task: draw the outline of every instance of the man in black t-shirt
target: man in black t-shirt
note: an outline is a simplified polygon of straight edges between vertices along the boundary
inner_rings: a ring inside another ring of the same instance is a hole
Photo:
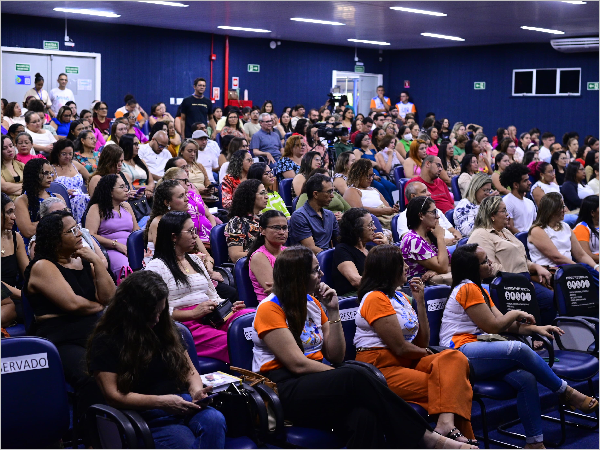
[[[206,88],[206,80],[202,78],[196,78],[194,81],[194,94],[184,99],[180,106],[182,127],[182,140],[186,138],[190,138],[194,130],[192,130],[192,123],[201,122],[207,125],[212,116],[212,104],[210,100],[204,97],[204,92]]]

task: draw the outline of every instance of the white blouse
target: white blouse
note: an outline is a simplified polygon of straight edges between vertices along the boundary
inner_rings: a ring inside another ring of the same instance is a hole
[[[196,255],[190,254],[191,258],[201,267],[203,273],[196,273],[187,276],[189,281],[190,285],[176,283],[175,279],[167,266],[161,259],[155,258],[148,263],[145,270],[151,270],[159,274],[163,279],[167,285],[169,292],[168,303],[169,301],[169,311],[171,315],[174,309],[180,309],[191,306],[197,305],[208,300],[213,300],[220,303],[222,301],[219,297],[204,265],[200,257]]]
[[[571,249],[571,235],[572,231],[569,225],[565,221],[561,222],[562,227],[560,231],[556,231],[549,227],[543,229],[557,249],[559,253],[567,257],[572,260]],[[530,254],[530,258],[533,263],[542,265],[543,266],[556,266],[556,264],[549,258],[543,254],[530,242],[528,237],[528,246]]]

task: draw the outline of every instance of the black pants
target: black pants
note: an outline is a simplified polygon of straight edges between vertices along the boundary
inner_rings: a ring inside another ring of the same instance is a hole
[[[67,315],[46,320],[37,325],[35,335],[49,339],[56,346],[61,359],[66,382],[71,385],[76,394],[77,419],[81,418],[86,412],[88,407],[95,403],[105,403],[104,398],[97,384],[92,376],[88,374],[86,363],[86,350],[87,340],[94,327],[99,315],[84,316]]]
[[[218,282],[216,289],[217,293],[221,299],[229,299],[233,305],[233,303],[239,300],[238,292],[235,288],[222,282]]]
[[[277,383],[279,396],[283,406],[285,418],[292,421],[294,425],[315,428],[333,429],[346,443],[347,448],[418,448],[426,430],[431,430],[430,425],[405,402],[366,370],[356,366],[345,365],[333,370],[295,377],[287,369],[274,370],[265,376]]]

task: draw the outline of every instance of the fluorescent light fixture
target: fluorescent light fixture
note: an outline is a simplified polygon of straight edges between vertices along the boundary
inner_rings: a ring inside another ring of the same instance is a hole
[[[438,12],[429,11],[410,8],[400,7],[390,7],[390,9],[395,10],[406,12],[436,16],[447,16],[447,14]]]
[[[366,40],[352,39],[348,39],[348,41],[353,42],[359,43],[363,43],[379,45],[386,46],[391,44],[387,42],[375,41]]]
[[[189,5],[177,2],[155,1],[148,1],[138,0],[138,2],[155,4],[167,6],[182,7],[188,7]]]
[[[457,41],[465,41],[465,39],[458,37],[443,35],[431,33],[421,33],[422,36],[431,37],[437,38],[450,40]]]
[[[65,8],[58,7],[53,9],[54,11],[61,12],[79,14],[96,16],[103,17],[112,18],[116,18],[120,17],[120,15],[107,11],[101,11],[89,9]]]
[[[345,25],[344,23],[338,22],[319,20],[314,19],[298,18],[292,18],[289,20],[303,22],[320,24],[333,25]]]
[[[261,33],[269,33],[272,31],[270,30],[259,29],[249,28],[240,27],[224,26],[218,26],[217,28],[230,30],[241,31],[245,31]]]
[[[529,30],[534,31],[543,32],[553,34],[565,34],[563,31],[541,28],[525,26],[521,26],[521,29]]]
[[[567,3],[579,5],[587,4],[587,2],[583,1],[563,1],[561,2]]]

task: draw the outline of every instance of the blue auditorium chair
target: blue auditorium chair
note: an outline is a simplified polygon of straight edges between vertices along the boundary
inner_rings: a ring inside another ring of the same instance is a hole
[[[452,192],[454,196],[454,200],[455,202],[459,201],[463,198],[462,197],[458,183],[459,174],[451,178],[451,186]]]
[[[230,262],[226,239],[224,232],[226,224],[219,224],[214,226],[211,230],[209,238],[211,251],[214,261],[215,267],[220,267],[228,276],[228,284],[235,285],[233,274],[234,264]]]
[[[400,208],[399,211],[401,212],[405,210],[407,205],[405,198],[404,192],[406,185],[411,179],[406,178],[402,178],[400,181],[399,190],[399,204]]]
[[[234,269],[234,275],[236,288],[238,292],[239,300],[244,302],[247,308],[256,308],[258,305],[258,300],[249,275],[249,267],[246,265],[247,257],[242,257],[236,263]]]
[[[48,190],[50,192],[56,195],[57,194],[62,196],[65,202],[67,207],[71,210],[72,210],[72,208],[69,195],[67,189],[62,183],[58,182],[52,182]]]
[[[462,238],[457,242],[456,247],[457,248],[463,245],[467,244],[469,237],[467,236]]]
[[[396,166],[394,169],[394,177],[395,183],[398,189],[401,190],[400,180],[405,178],[403,166]]]
[[[451,209],[445,213],[445,215],[448,221],[451,223],[452,227],[455,227],[454,218],[453,219],[454,209]]]
[[[321,281],[331,287],[333,282],[333,259],[334,249],[328,249],[317,254],[317,259],[323,274]]]
[[[527,259],[531,260],[530,259],[530,256],[527,242],[528,232],[519,232],[514,236],[522,242],[525,248]]]
[[[284,201],[285,204],[288,209],[293,207],[293,201],[291,191],[293,178],[283,178],[279,183],[279,193]]]
[[[397,227],[399,215],[397,214],[392,217],[391,224],[391,229],[394,243],[400,242],[400,237],[397,230]]]
[[[214,358],[206,357],[198,357],[193,337],[189,329],[184,324],[177,322],[175,322],[186,344],[187,349],[191,359],[196,369],[200,374],[204,374],[219,371],[226,372],[226,373],[230,372],[229,365],[222,361]]]
[[[142,264],[144,257],[144,252],[145,248],[143,236],[145,230],[137,230],[130,234],[127,240],[127,253],[129,265],[134,271],[142,269],[143,265]]]

